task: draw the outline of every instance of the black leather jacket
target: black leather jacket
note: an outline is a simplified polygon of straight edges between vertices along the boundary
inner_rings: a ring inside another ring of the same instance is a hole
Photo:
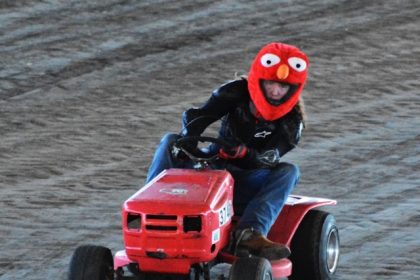
[[[219,137],[235,145],[245,144],[249,149],[246,157],[241,159],[233,160],[232,163],[239,167],[249,169],[267,167],[275,167],[280,161],[280,157],[285,154],[296,146],[300,138],[302,129],[304,128],[303,117],[298,104],[286,115],[274,121],[266,121],[260,118],[256,118],[251,111],[252,106],[250,97],[247,86],[247,80],[243,79],[229,82],[214,91],[210,98],[202,107],[189,109],[183,113],[183,127],[182,134],[186,136],[201,135],[208,126],[217,120],[222,118],[222,123],[219,133]],[[213,146],[213,150],[219,148]]]

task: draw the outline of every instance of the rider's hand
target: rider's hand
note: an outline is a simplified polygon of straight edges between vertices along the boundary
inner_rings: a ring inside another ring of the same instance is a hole
[[[176,143],[173,143],[171,147],[171,152],[173,159],[176,159],[184,161],[184,160],[188,160],[190,159],[189,156],[182,150],[186,150],[189,153],[194,153],[197,149],[198,142],[196,141],[190,141],[188,142],[184,142],[181,148],[181,145],[176,145]],[[183,137],[181,136],[176,140],[178,140]]]
[[[218,155],[220,158],[227,159],[238,159],[243,158],[247,155],[248,151],[248,148],[244,145],[240,145],[235,147],[229,148],[222,148],[219,150]]]

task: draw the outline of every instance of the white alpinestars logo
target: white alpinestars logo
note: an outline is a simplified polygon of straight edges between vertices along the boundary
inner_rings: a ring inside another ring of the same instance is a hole
[[[264,131],[256,133],[254,136],[256,138],[264,138],[269,135],[273,133],[270,131],[265,131],[264,129]]]

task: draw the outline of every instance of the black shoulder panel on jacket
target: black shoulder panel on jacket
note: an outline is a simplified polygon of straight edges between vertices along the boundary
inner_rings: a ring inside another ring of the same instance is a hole
[[[214,97],[223,99],[230,102],[235,102],[233,103],[244,101],[248,99],[249,97],[248,89],[247,84],[247,80],[243,79],[239,79],[241,80],[235,80],[228,82],[224,84],[214,91],[213,90],[213,95]]]

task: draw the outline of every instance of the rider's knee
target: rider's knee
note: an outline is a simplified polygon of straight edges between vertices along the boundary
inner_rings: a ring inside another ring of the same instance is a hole
[[[293,178],[295,177],[297,181],[300,177],[300,171],[298,166],[294,164],[285,162],[284,162],[280,164],[277,169],[278,171],[284,174],[284,173],[288,174],[286,175]]]
[[[160,144],[163,145],[168,145],[172,143],[181,137],[179,134],[171,133],[166,133],[161,139]]]

